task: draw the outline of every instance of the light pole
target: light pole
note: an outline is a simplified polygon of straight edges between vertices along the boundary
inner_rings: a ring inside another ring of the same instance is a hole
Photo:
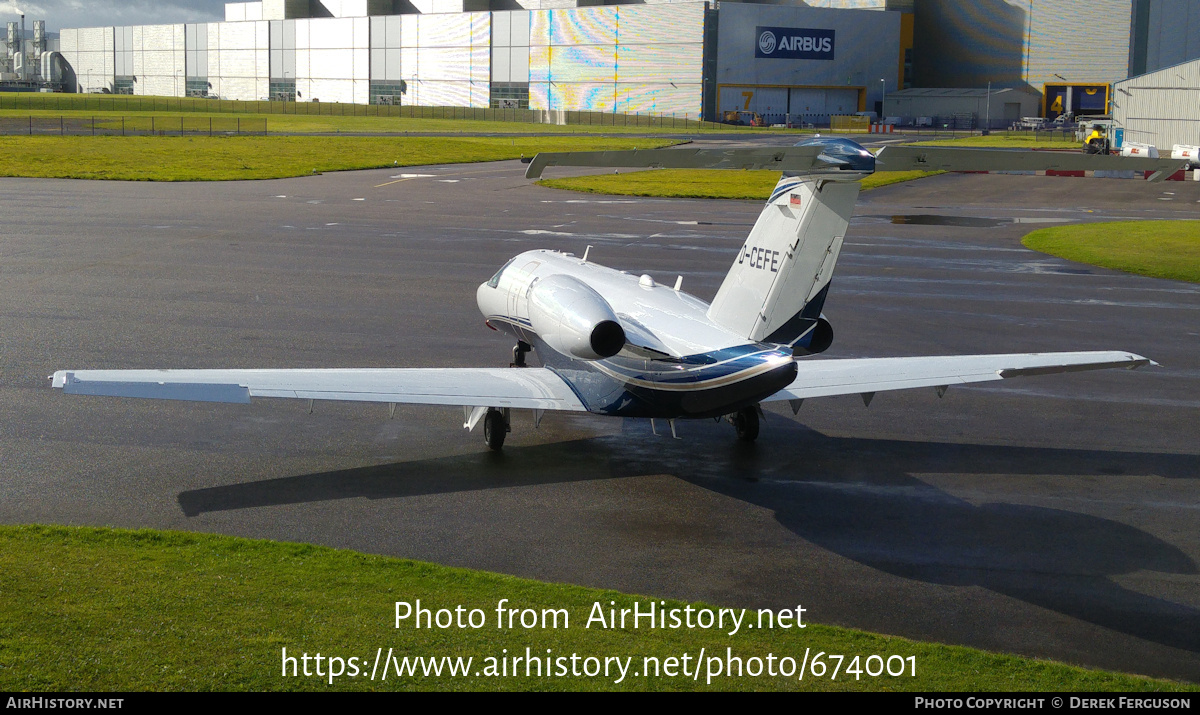
[[[881,126],[884,122],[886,111],[885,102],[886,104],[886,86],[885,79],[881,78],[880,80],[881,84],[881,93],[880,122]]]
[[[987,136],[990,132],[990,87],[991,83],[989,80],[987,87],[987,93],[985,121],[985,125],[983,129],[983,134]]]

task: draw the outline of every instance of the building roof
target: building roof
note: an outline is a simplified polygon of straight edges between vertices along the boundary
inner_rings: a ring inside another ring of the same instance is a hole
[[[1181,73],[1188,74],[1193,74],[1200,70],[1200,57],[1157,69],[1153,71],[1138,75],[1134,75],[1119,81],[1113,86],[1120,85],[1144,78],[1150,78],[1155,75],[1159,75],[1173,83],[1177,79],[1188,81]]]

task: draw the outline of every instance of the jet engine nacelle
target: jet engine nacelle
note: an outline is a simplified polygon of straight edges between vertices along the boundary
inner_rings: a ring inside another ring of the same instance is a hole
[[[626,336],[611,307],[603,297],[588,285],[570,276],[558,274],[544,277],[535,282],[529,292],[529,316],[533,329],[549,347],[562,353],[585,360],[598,360],[616,355],[625,346]]]
[[[807,334],[794,344],[793,351],[795,355],[809,355],[823,352],[831,346],[833,339],[833,330],[831,324],[823,317],[816,319],[816,324]]]

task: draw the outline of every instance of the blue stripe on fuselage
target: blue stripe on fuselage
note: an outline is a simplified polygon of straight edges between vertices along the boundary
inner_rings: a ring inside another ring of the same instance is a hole
[[[767,202],[768,204],[772,203],[784,193],[798,186],[804,182],[802,181],[795,181],[784,184],[778,184]]]
[[[796,370],[790,351],[752,345],[742,346],[681,358],[677,361],[619,358],[596,361],[574,360],[551,349],[533,335],[533,345],[543,364],[561,377],[591,413],[631,417],[706,417],[723,415],[759,401],[792,383]],[[688,365],[697,372],[688,375]],[[742,357],[730,361],[730,355]]]
[[[745,344],[676,358],[652,359],[621,357],[592,361],[574,359],[551,349],[533,332],[527,321],[501,315],[492,315],[488,320],[531,343],[543,364],[561,377],[590,412],[627,417],[706,417],[727,414],[754,403],[787,386],[794,379],[795,367],[790,350],[767,344]]]

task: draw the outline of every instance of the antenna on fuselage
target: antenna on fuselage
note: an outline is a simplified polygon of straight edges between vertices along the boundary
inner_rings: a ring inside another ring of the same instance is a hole
[[[585,250],[585,252],[581,260],[584,262],[587,262],[590,251],[593,246],[592,245],[588,245]]]

